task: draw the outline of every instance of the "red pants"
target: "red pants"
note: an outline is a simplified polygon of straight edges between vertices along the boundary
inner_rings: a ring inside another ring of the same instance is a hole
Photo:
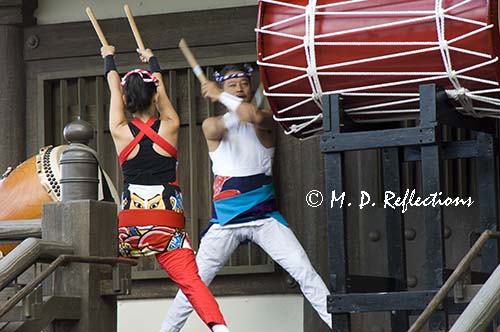
[[[157,260],[170,277],[179,287],[185,295],[203,322],[210,327],[217,324],[226,325],[224,319],[217,303],[212,294],[205,284],[198,275],[198,269],[192,249],[184,248],[180,248],[168,252],[164,252],[156,255]]]

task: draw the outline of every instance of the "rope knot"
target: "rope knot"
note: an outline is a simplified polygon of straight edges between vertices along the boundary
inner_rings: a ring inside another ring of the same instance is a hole
[[[449,51],[449,44],[448,40],[445,39],[441,41],[440,40],[439,44],[442,49],[442,50],[447,51]]]
[[[438,17],[443,18],[445,15],[445,9],[443,7],[439,7],[438,9],[437,7],[437,13],[436,13]]]
[[[316,67],[310,66],[308,66],[306,70],[307,75],[310,77],[314,76],[315,75],[317,70]]]
[[[456,70],[449,70],[448,73],[449,78],[452,80],[456,80],[457,78],[457,74]]]
[[[316,100],[321,101],[322,97],[322,93],[318,92],[313,92],[312,96],[314,100]]]
[[[312,3],[308,3],[305,7],[305,12],[306,16],[311,14],[311,13],[314,9],[313,10],[313,5]]]
[[[468,95],[469,90],[463,87],[460,87],[460,88],[448,90],[446,90],[446,92],[449,98],[456,100],[460,100],[465,101],[468,97],[467,93]]]
[[[461,87],[457,90],[455,90],[456,92],[457,97],[461,97],[466,95],[468,91],[469,90],[463,87]]]

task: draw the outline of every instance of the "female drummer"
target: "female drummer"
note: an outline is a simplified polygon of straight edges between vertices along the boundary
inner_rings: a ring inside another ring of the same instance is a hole
[[[199,276],[194,254],[184,227],[184,216],[180,189],[177,183],[177,144],[180,122],[177,114],[166,94],[158,61],[150,49],[138,50],[142,62],[149,63],[151,72],[139,69],[130,71],[120,80],[114,61],[115,48],[111,46],[103,46],[100,53],[105,60],[105,72],[111,93],[109,125],[124,177],[124,186],[119,217],[119,254],[128,257],[136,257],[155,255],[158,262],[185,294],[203,321],[215,332],[225,332],[229,331],[215,299]],[[131,112],[132,120],[128,122],[125,110]],[[156,118],[157,110],[160,118]]]

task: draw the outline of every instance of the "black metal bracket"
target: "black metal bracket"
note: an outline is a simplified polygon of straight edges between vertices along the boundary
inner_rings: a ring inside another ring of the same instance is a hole
[[[463,158],[476,158],[480,164],[476,172],[481,220],[481,227],[487,229],[497,229],[496,192],[495,126],[493,121],[472,118],[459,113],[449,101],[443,89],[434,84],[420,85],[420,116],[415,127],[405,128],[386,128],[372,131],[370,127],[353,125],[343,110],[341,95],[323,96],[323,121],[324,133],[320,139],[320,147],[325,156],[325,188],[327,192],[342,192],[344,187],[342,172],[344,152],[378,148],[383,149],[384,177],[384,187],[394,192],[400,192],[401,163],[408,161],[421,161],[423,197],[440,191],[441,160]],[[443,227],[443,215],[441,206],[425,208],[423,220],[426,234],[426,260],[423,285],[427,290],[419,291],[407,291],[406,254],[404,234],[404,221],[399,211],[387,212],[387,241],[389,277],[381,278],[379,285],[390,285],[391,289],[356,288],[351,285],[354,278],[358,284],[368,283],[373,276],[353,276],[349,274],[347,243],[346,218],[344,208],[326,209],[329,238],[329,266],[333,293],[328,299],[328,312],[332,313],[332,319],[335,331],[350,332],[350,314],[357,312],[391,311],[391,332],[406,332],[408,328],[408,316],[423,309],[444,282],[445,274]],[[448,324],[447,313],[459,313],[463,306],[447,302],[431,319],[429,327],[430,332],[444,331]],[[461,141],[443,142],[441,136],[442,124],[478,132],[475,139]],[[492,263],[483,264],[483,269],[488,272],[497,264],[499,255],[498,245],[492,244],[481,253]],[[353,133],[353,129],[363,130]]]

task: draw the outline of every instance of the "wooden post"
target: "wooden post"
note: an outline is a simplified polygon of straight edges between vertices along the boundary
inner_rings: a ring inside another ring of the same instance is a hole
[[[74,254],[84,256],[98,256],[117,257],[117,226],[116,207],[114,203],[91,200],[79,200],[77,201],[50,203],[43,205],[42,238],[46,240],[61,241],[70,244],[74,249]],[[55,272],[55,284],[54,295],[65,296],[77,296],[83,299],[79,321],[56,321],[51,324],[54,332],[60,332],[117,331],[117,320],[116,297],[112,296],[102,297],[100,291],[103,278],[112,280],[112,268],[105,266],[73,263]]]
[[[61,177],[63,202],[45,204],[43,208],[43,221],[42,238],[46,240],[58,241],[70,244],[74,249],[74,255],[86,256],[117,257],[117,211],[116,204],[107,202],[96,201],[97,195],[97,163],[90,150],[81,144],[87,142],[93,133],[93,129],[89,130],[89,125],[77,120],[65,127],[65,137],[71,142],[68,154],[62,156],[62,161],[66,162],[62,166]],[[59,332],[117,331],[117,321],[116,296],[102,296],[101,280],[112,280],[112,269],[107,266],[73,263],[55,272],[55,277],[54,295],[75,296],[80,297],[82,301],[80,320],[76,321],[56,321],[51,324],[52,332]]]
[[[21,1],[0,1],[0,120],[0,132],[4,133],[0,145],[0,173],[10,166],[15,166],[26,159],[26,94],[26,84],[24,54],[24,28],[29,25],[36,24],[33,13],[37,7],[37,0],[25,0]],[[38,44],[27,40],[26,48],[36,48]]]
[[[95,157],[95,151],[91,150],[87,145],[94,135],[94,130],[88,122],[81,120],[75,120],[64,127],[64,136],[70,144],[68,149],[62,153],[60,162],[61,168],[61,196],[63,201],[69,201],[83,199],[92,199],[97,200],[98,196],[98,177],[97,173],[98,167],[98,163]]]

